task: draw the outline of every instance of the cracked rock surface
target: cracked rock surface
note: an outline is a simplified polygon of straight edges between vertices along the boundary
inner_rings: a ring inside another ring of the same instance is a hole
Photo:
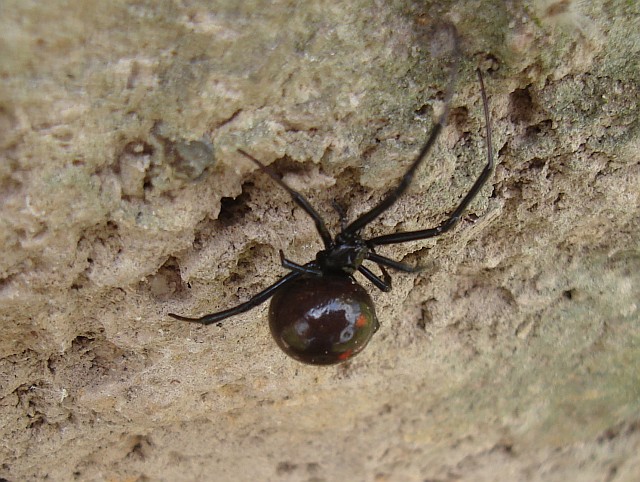
[[[0,478],[7,480],[452,481],[456,480],[635,481],[640,471],[640,65],[639,5],[635,2],[521,1],[508,2],[322,1],[30,2],[6,0],[0,8],[0,431]],[[349,220],[371,208],[401,177],[440,112],[452,62],[448,26],[455,25],[461,42],[460,72],[448,124],[404,197],[364,231],[366,236],[434,227],[456,206],[486,162],[484,119],[475,68],[484,70],[497,168],[459,225],[442,237],[380,248],[380,254],[425,268],[418,274],[393,273],[393,291],[384,294],[360,279],[373,298],[382,325],[365,351],[347,363],[328,367],[305,366],[285,356],[270,338],[266,304],[217,326],[201,327],[167,318],[168,311],[196,317],[243,302],[283,275],[278,252],[301,264],[312,259],[321,244],[312,222],[281,188],[235,151],[240,147],[256,156],[309,198],[334,232],[340,227],[333,201],[345,207]]]

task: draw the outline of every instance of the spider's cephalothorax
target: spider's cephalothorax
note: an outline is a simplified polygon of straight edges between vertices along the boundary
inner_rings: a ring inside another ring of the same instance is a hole
[[[319,251],[316,256],[316,263],[323,273],[345,273],[350,275],[356,272],[362,264],[368,252],[368,248],[362,240],[358,239],[347,243],[336,242],[336,244],[328,249]]]
[[[475,182],[454,211],[439,226],[421,230],[388,234],[364,240],[360,234],[361,230],[395,203],[408,187],[416,170],[426,157],[446,122],[458,68],[454,65],[444,101],[444,109],[426,142],[396,188],[389,192],[380,203],[348,224],[341,213],[342,228],[338,236],[331,236],[322,218],[302,195],[288,186],[273,172],[254,157],[243,150],[239,151],[275,180],[312,219],[324,244],[324,249],[318,252],[315,260],[300,265],[288,260],[280,253],[282,265],[289,273],[244,303],[232,308],[198,318],[191,318],[169,313],[172,318],[208,325],[247,311],[273,297],[269,309],[269,320],[271,332],[277,343],[287,354],[304,363],[323,365],[337,363],[353,357],[365,347],[378,326],[374,305],[366,290],[355,281],[353,276],[357,271],[383,292],[391,290],[391,278],[386,268],[413,273],[416,268],[375,253],[375,246],[420,240],[437,236],[452,229],[488,179],[493,168],[489,111],[481,73],[477,70],[486,124],[487,163]],[[370,261],[380,267],[381,278],[364,265]],[[454,32],[455,49],[458,53],[457,38]]]

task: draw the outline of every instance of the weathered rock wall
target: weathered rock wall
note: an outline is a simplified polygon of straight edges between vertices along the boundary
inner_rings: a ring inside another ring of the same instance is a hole
[[[636,480],[640,470],[640,249],[639,8],[637,2],[467,2],[357,1],[27,2],[6,0],[0,6],[0,333],[1,477],[7,480],[416,480]],[[442,237],[379,249],[382,254],[426,267],[418,274],[394,274],[394,291],[382,294],[363,281],[375,300],[382,327],[366,350],[347,364],[323,368],[302,365],[282,354],[269,336],[265,306],[205,329],[167,318],[167,311],[196,316],[244,301],[282,275],[278,249],[302,264],[321,247],[312,223],[279,187],[235,151],[243,147],[284,175],[285,181],[308,197],[335,230],[339,226],[332,200],[347,206],[350,219],[374,205],[400,178],[440,111],[451,58],[446,25],[455,24],[463,51],[451,118],[408,194],[366,231],[369,235],[436,226],[468,189],[486,161],[484,123],[475,67],[484,69],[491,110],[497,170],[456,230]]]

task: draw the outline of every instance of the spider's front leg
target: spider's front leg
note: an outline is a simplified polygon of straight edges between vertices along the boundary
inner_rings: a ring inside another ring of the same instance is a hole
[[[487,97],[484,86],[483,78],[480,70],[478,68],[477,73],[479,81],[486,126],[487,162],[485,166],[477,179],[455,210],[450,214],[446,220],[436,227],[422,230],[389,234],[380,236],[367,240],[367,245],[374,246],[406,242],[425,239],[441,235],[454,227],[458,222],[468,207],[478,194],[483,187],[493,171],[494,165],[490,123],[490,116]]]

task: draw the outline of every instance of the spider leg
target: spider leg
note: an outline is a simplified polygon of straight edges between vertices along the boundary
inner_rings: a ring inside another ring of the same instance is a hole
[[[358,266],[358,271],[364,276],[373,284],[379,289],[384,292],[388,292],[391,291],[391,278],[384,268],[381,267],[383,273],[384,279],[382,279],[374,274],[371,270],[362,265]]]
[[[404,272],[411,273],[419,272],[422,268],[415,266],[411,266],[377,254],[377,253],[369,251],[365,256],[365,258],[376,263],[376,264]]]
[[[335,211],[338,213],[339,217],[340,226],[342,231],[346,230],[347,222],[347,217],[346,212],[342,205],[340,204],[334,199],[331,204]]]
[[[326,248],[329,248],[332,244],[332,238],[322,218],[316,210],[311,205],[307,199],[298,192],[291,188],[270,169],[254,157],[241,149],[238,149],[238,152],[253,161],[262,171],[268,175],[279,185],[289,193],[295,203],[299,205],[312,219],[320,236],[321,237]]]
[[[424,239],[434,237],[442,234],[448,231],[456,225],[464,212],[477,195],[484,185],[491,174],[494,165],[490,124],[490,117],[488,103],[484,86],[482,75],[478,68],[477,73],[480,84],[481,93],[483,104],[486,127],[487,157],[487,163],[479,176],[469,191],[452,214],[438,226],[433,228],[415,231],[396,233],[375,237],[367,241],[367,245],[374,246],[405,242]]]
[[[297,271],[293,271],[282,278],[270,286],[254,296],[246,302],[232,308],[203,316],[199,318],[190,318],[168,312],[168,316],[178,320],[199,323],[204,325],[208,325],[238,314],[243,313],[261,304],[274,295],[276,291],[300,277],[303,273]]]
[[[433,127],[427,140],[405,174],[396,188],[387,194],[385,198],[376,206],[356,219],[343,230],[343,234],[355,234],[393,205],[402,194],[406,191],[412,180],[415,172],[424,160],[434,144],[447,120],[450,109],[450,102],[453,95],[458,72],[459,56],[460,52],[457,33],[454,27],[451,28],[454,45],[454,63],[451,69],[451,73],[444,100],[444,108],[437,122]]]
[[[285,268],[295,272],[298,272],[302,274],[310,274],[316,276],[322,276],[322,272],[313,261],[304,265],[300,265],[285,258],[284,252],[281,250],[279,250],[281,265]]]

